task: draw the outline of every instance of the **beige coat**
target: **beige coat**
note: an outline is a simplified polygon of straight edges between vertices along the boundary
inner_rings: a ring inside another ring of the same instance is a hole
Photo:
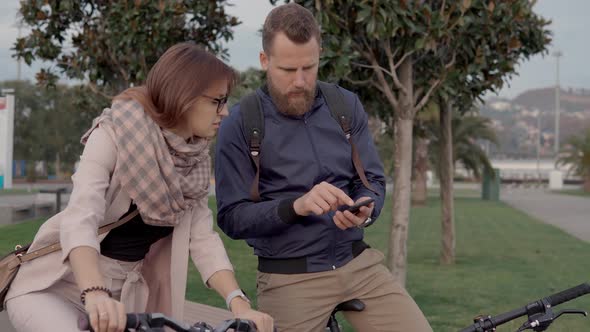
[[[97,229],[101,226],[117,221],[128,209],[132,200],[121,188],[120,180],[114,171],[117,158],[116,146],[106,130],[99,126],[91,135],[84,150],[77,172],[72,176],[73,184],[73,191],[67,208],[50,219],[41,226],[29,251],[35,250],[58,241],[62,244],[62,250],[23,264],[7,295],[7,300],[27,293],[46,289],[71,272],[68,256],[71,250],[80,246],[90,246],[99,251],[100,247],[99,243],[107,234],[97,237]],[[146,312],[161,312],[182,320],[186,285],[189,253],[205,283],[215,272],[222,270],[233,270],[218,234],[212,229],[213,219],[205,197],[187,213],[171,235],[155,243],[144,260],[141,272],[149,288],[149,294]]]

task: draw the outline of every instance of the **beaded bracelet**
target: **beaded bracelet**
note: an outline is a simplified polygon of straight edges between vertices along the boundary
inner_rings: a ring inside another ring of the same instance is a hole
[[[82,292],[81,291],[80,297],[82,304],[85,305],[85,301],[87,293],[95,291],[101,291],[105,293],[110,297],[112,297],[112,293],[110,289],[107,288],[102,286],[95,286],[84,289]]]

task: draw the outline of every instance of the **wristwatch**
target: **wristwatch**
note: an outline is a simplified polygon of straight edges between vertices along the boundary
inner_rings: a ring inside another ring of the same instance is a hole
[[[236,289],[229,294],[228,295],[225,300],[227,308],[231,311],[230,303],[234,298],[239,297],[241,298],[249,304],[251,303],[250,299],[248,298],[244,292],[240,289]]]
[[[357,224],[357,228],[362,228],[360,229],[370,226],[372,224],[373,220],[371,217],[368,217],[362,224],[358,225]]]

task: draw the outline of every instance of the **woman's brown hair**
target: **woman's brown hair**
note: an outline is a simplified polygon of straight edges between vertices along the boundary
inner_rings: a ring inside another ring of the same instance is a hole
[[[195,101],[212,83],[224,80],[228,82],[228,92],[235,83],[237,75],[233,69],[224,63],[215,56],[201,47],[187,42],[174,45],[163,54],[149,72],[144,85],[127,89],[115,97],[114,100],[133,99],[138,101],[143,106],[146,113],[159,125],[164,128],[173,128],[180,122],[184,113],[189,110]]]

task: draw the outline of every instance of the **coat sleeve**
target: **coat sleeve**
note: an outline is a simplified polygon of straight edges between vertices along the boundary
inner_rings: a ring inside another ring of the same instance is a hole
[[[62,260],[66,262],[72,249],[82,246],[88,246],[100,251],[98,236],[98,229],[105,216],[106,202],[105,196],[115,165],[117,157],[117,150],[115,144],[105,129],[98,127],[92,133],[88,139],[81,157],[78,169],[72,177],[73,189],[67,208],[61,213],[60,234],[60,243],[62,247]]]
[[[229,117],[225,118],[222,123],[219,131],[215,148],[215,173],[218,216],[217,222],[219,226],[231,239],[242,239],[268,237],[281,232],[288,228],[290,223],[296,222],[298,218],[292,209],[294,198],[278,200],[266,200],[262,196],[262,201],[256,202],[251,199],[250,190],[256,174],[256,169],[250,157],[248,145],[243,135],[242,120],[238,104],[232,110]]]
[[[208,206],[208,197],[204,197],[193,208],[193,216],[191,224],[189,249],[191,257],[205,284],[214,273],[221,270],[227,270],[234,271],[222,241],[218,233],[213,230],[213,218],[212,213]]]

